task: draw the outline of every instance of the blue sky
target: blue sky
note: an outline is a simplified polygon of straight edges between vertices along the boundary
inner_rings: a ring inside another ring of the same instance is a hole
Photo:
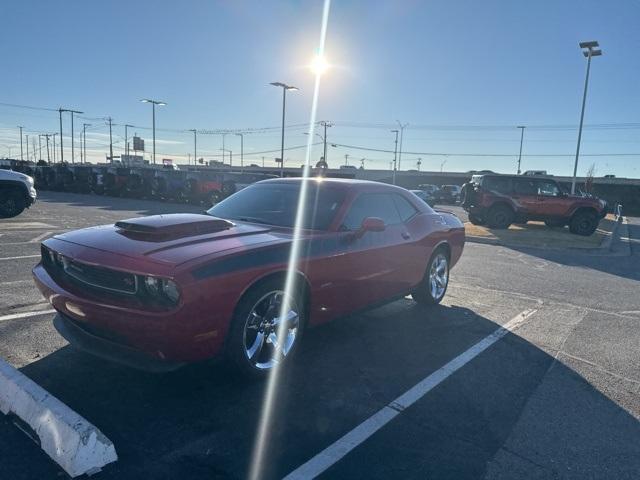
[[[487,168],[507,172],[514,171],[519,145],[518,125],[527,125],[522,169],[546,169],[557,174],[571,174],[586,62],[578,47],[578,41],[597,39],[605,54],[594,59],[585,119],[587,125],[617,124],[585,129],[579,173],[596,163],[596,174],[640,177],[640,156],[609,156],[613,153],[640,153],[640,28],[640,0],[608,1],[397,1],[333,1],[330,14],[325,55],[333,67],[323,76],[317,117],[337,123],[329,131],[329,142],[381,150],[394,150],[394,136],[389,130],[397,120],[410,123],[404,132],[404,150],[402,169],[413,168],[421,157],[423,170],[466,170]],[[74,124],[91,123],[87,143],[91,161],[104,161],[109,131],[101,117],[113,116],[116,155],[122,150],[125,123],[133,124],[150,145],[151,106],[138,102],[143,97],[158,98],[169,104],[157,110],[158,157],[185,161],[192,150],[192,134],[160,130],[204,130],[276,127],[280,124],[281,95],[269,82],[283,81],[301,88],[288,96],[287,124],[308,123],[314,79],[307,66],[318,44],[322,1],[107,1],[4,1],[1,7],[0,54],[5,68],[0,78],[0,102],[41,107],[73,107],[86,113]],[[31,134],[58,131],[58,112],[0,106],[0,155],[19,156],[18,124]],[[366,168],[388,168],[393,153],[337,147],[329,147],[329,164],[364,161]],[[262,156],[251,153],[279,148],[278,130],[245,135],[245,163],[261,163]],[[199,157],[219,158],[220,135],[199,135]],[[287,147],[305,144],[304,127],[287,130]],[[286,152],[287,165],[298,166],[304,157],[303,149]],[[239,137],[226,136],[226,146],[239,158]],[[69,121],[65,117],[65,142],[68,147]],[[276,154],[265,154],[268,165]]]

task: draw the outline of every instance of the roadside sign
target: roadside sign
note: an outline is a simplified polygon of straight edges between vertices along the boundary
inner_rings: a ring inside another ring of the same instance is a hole
[[[133,139],[133,150],[136,151],[144,151],[144,141],[141,137],[134,136]]]

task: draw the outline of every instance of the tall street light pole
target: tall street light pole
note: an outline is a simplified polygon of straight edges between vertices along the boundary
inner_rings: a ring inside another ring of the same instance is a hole
[[[156,162],[156,146],[155,123],[155,109],[156,105],[163,106],[168,105],[164,102],[150,99],[141,99],[140,101],[144,103],[152,103],[152,120],[153,142],[153,156],[152,154],[153,164],[157,163]]]
[[[192,132],[193,132],[194,138],[194,165],[198,164],[197,163],[197,130],[195,129],[188,130]]]
[[[42,151],[41,140],[42,134],[38,134],[38,160],[41,161],[42,159]]]
[[[60,163],[64,162],[63,140],[62,119],[62,112],[70,112],[71,114],[72,138],[71,137],[72,147],[72,163],[74,162],[73,155],[74,150],[73,139],[73,113],[81,114],[85,112],[76,111],[71,109],[58,108],[59,113],[60,143]]]
[[[521,173],[521,162],[523,143],[523,138],[525,126],[517,126],[518,129],[521,129],[521,134],[520,147],[518,161],[517,174],[520,175]]]
[[[295,91],[299,88],[280,82],[271,82],[271,85],[282,88],[283,92],[282,115],[281,143],[281,147],[280,164],[281,165],[280,172],[280,176],[283,177],[284,175],[284,146],[285,124],[286,93],[288,90]]]
[[[112,130],[112,118],[108,116],[107,121],[108,119],[109,131],[109,145],[110,153],[109,157],[110,163],[113,163],[113,151]]]
[[[398,119],[397,122],[400,128],[400,144],[398,158],[398,165],[397,163],[398,170],[401,169],[401,158],[402,154],[403,134],[404,128],[408,126],[409,125],[408,123],[402,124]]]
[[[241,170],[242,172],[244,168],[243,157],[244,146],[243,145],[243,133],[237,133],[234,135],[240,136],[241,142]]]
[[[83,148],[82,155],[82,159],[83,163],[87,163],[86,148],[86,128],[92,124],[83,123],[83,141],[82,150]]]
[[[577,171],[579,156],[584,115],[590,70],[591,58],[593,57],[602,55],[602,51],[598,49],[599,45],[597,41],[590,41],[586,42],[580,42],[579,45],[582,50],[584,56],[587,57],[587,67],[584,88],[580,120],[574,169],[573,173],[571,190],[571,194],[575,194],[575,188]]]
[[[21,162],[23,159],[23,134],[22,134],[24,126],[18,126],[20,133],[20,154]]]
[[[27,161],[29,161],[29,137],[27,133],[26,136],[26,153]]]
[[[398,138],[399,130],[395,129],[397,130],[391,130],[391,133],[395,133],[395,147],[394,152],[393,169],[392,182],[395,186],[396,180],[397,161],[398,143]]]

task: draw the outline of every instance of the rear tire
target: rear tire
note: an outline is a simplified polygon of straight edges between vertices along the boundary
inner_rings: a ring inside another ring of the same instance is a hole
[[[25,210],[26,206],[26,201],[23,195],[19,192],[15,190],[9,190],[5,192],[0,192],[0,218],[11,218],[17,216]]]
[[[257,379],[266,378],[276,367],[285,368],[290,365],[302,338],[306,322],[306,303],[301,284],[289,299],[286,328],[282,333],[282,339],[277,336],[277,328],[274,324],[280,317],[280,306],[285,300],[284,287],[285,277],[277,277],[262,282],[251,288],[238,303],[232,321],[226,345],[226,357],[231,364],[242,376]]]
[[[596,214],[588,211],[582,211],[575,213],[569,224],[569,228],[571,233],[583,236],[589,236],[593,234],[597,228],[599,222]]]
[[[493,205],[489,211],[487,217],[487,223],[490,228],[502,229],[506,229],[513,223],[515,215],[511,208],[503,204]]]
[[[432,255],[428,263],[423,279],[416,289],[411,294],[413,299],[418,303],[422,305],[430,305],[439,304],[444,297],[448,286],[449,276],[449,264],[450,258],[445,248],[439,247]]]

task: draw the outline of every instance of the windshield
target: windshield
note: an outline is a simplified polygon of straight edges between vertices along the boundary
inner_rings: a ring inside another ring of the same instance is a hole
[[[294,226],[296,219],[296,211],[301,183],[258,183],[250,186],[240,191],[208,210],[208,214],[225,219],[251,222],[290,228]],[[327,230],[344,200],[345,190],[313,182],[309,182],[304,211],[303,229]]]

